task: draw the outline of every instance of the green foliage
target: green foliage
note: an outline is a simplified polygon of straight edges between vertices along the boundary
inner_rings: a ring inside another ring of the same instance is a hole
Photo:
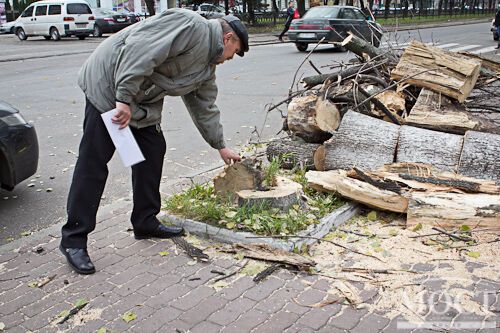
[[[281,168],[281,166],[284,160],[285,156],[274,156],[271,161],[264,169],[264,185],[266,185],[270,187],[274,185],[275,183],[276,177],[278,174]]]

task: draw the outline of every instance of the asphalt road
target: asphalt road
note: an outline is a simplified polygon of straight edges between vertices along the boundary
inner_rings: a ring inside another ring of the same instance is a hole
[[[78,154],[78,146],[82,131],[84,103],[84,96],[75,83],[79,68],[102,39],[90,39],[83,41],[75,39],[64,39],[59,42],[46,41],[42,38],[32,38],[22,43],[13,35],[1,35],[0,40],[0,99],[10,103],[19,109],[27,120],[35,125],[39,140],[40,156],[37,174],[19,185],[11,192],[0,190],[0,244],[64,220],[66,200],[74,165]],[[253,47],[243,59],[238,57],[216,69],[219,88],[218,104],[221,110],[227,144],[240,151],[249,140],[257,140],[257,136],[251,132],[257,127],[263,140],[276,134],[281,127],[281,114],[275,110],[267,115],[266,104],[279,102],[286,97],[294,75],[306,54],[297,52],[293,44],[273,44]],[[165,183],[211,169],[222,164],[217,152],[209,147],[201,138],[179,98],[166,98],[162,124],[168,145],[163,174]],[[442,44],[494,46],[488,23],[401,32],[385,36],[392,45],[405,43],[414,38],[427,42],[438,42]],[[106,205],[116,200],[131,197],[130,170],[123,167],[116,155],[109,165],[110,174],[101,205]],[[347,61],[352,55],[335,51],[329,46],[320,46],[309,59],[324,72],[328,72],[328,67],[339,61]],[[297,78],[315,73],[307,63],[297,71]],[[489,56],[500,58],[492,52],[488,52]],[[36,183],[35,187],[28,187],[27,183]]]

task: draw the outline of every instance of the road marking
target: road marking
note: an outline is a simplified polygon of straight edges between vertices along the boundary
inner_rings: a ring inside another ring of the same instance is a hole
[[[449,44],[436,45],[436,47],[441,48],[447,48],[452,47],[460,44],[456,43],[447,43]]]
[[[483,46],[481,45],[467,45],[459,47],[458,47],[447,50],[449,51],[456,52],[468,50],[472,49]]]
[[[471,51],[471,53],[475,54],[479,54],[484,53],[495,51],[496,46],[488,46],[490,47],[486,47],[478,50]]]

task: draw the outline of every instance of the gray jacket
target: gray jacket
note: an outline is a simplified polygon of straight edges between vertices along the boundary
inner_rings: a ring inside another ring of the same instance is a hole
[[[220,149],[225,147],[219,109],[215,104],[217,89],[215,81],[215,58],[223,53],[222,30],[220,23],[216,20],[206,20],[195,12],[183,9],[171,9],[133,25],[108,38],[98,46],[85,63],[79,73],[78,83],[91,103],[102,113],[115,108],[116,100],[130,105],[132,113],[131,127],[142,128],[160,123],[164,96],[181,96],[195,124],[204,138],[213,148]]]

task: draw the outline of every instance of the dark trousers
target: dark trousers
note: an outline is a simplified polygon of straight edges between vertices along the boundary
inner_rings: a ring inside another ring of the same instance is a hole
[[[108,163],[114,154],[115,148],[108,133],[98,110],[87,100],[85,110],[84,131],[79,150],[79,156],[76,164],[68,197],[67,207],[68,221],[62,228],[62,246],[72,248],[86,248],[88,234],[95,229],[97,211],[106,182],[108,174]],[[131,128],[133,134],[146,160],[133,166],[132,167],[133,206],[131,220],[134,230],[143,233],[155,229],[159,223],[156,217],[160,210],[161,201],[159,189],[166,146],[165,140],[159,126],[151,126],[139,129]]]
[[[279,36],[279,39],[282,39],[285,33],[289,30],[291,23],[291,22],[287,24],[286,22],[283,30]]]

